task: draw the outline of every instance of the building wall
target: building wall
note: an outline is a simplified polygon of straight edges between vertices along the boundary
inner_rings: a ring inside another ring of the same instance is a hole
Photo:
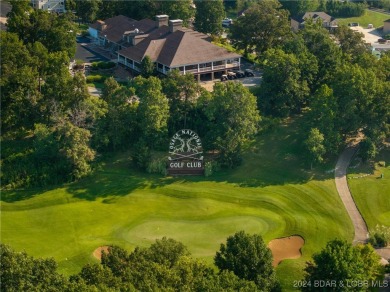
[[[65,1],[67,0],[31,0],[32,3],[34,8],[36,9],[40,9],[54,12],[58,12],[62,13],[65,12]]]
[[[91,37],[95,38],[96,40],[98,37],[98,31],[95,29],[90,27],[89,26],[88,31]]]
[[[390,22],[384,22],[383,31],[384,34],[389,34],[390,32]]]

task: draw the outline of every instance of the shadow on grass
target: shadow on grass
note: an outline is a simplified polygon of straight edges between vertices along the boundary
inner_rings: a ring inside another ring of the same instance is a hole
[[[138,189],[154,189],[174,183],[199,182],[231,183],[243,187],[264,187],[272,185],[303,184],[313,179],[318,180],[325,180],[334,178],[333,172],[326,172],[334,167],[334,163],[318,167],[312,172],[305,161],[305,155],[302,151],[302,142],[306,133],[302,130],[300,118],[298,118],[259,135],[256,140],[246,150],[243,156],[243,164],[234,169],[223,169],[216,172],[211,177],[164,177],[160,175],[149,174],[135,170],[131,165],[131,161],[128,152],[105,157],[106,165],[92,175],[77,182],[63,186],[72,195],[76,198],[92,201],[98,198],[104,198],[103,203],[110,203],[116,201],[110,197],[128,195]],[[4,192],[1,199],[6,202],[12,202],[27,199],[47,191],[53,190],[59,186],[50,188],[22,191]]]

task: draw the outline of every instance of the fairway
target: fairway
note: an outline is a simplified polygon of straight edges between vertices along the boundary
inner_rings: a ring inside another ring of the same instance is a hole
[[[305,239],[301,259],[283,261],[276,270],[283,287],[290,290],[294,280],[301,279],[304,265],[314,252],[318,251],[330,240],[336,238],[353,240],[353,227],[335,188],[333,174],[326,175],[324,171],[312,172],[305,170],[299,151],[299,144],[302,140],[299,121],[289,122],[259,136],[252,146],[248,148],[241,166],[233,170],[220,172],[211,177],[167,178],[155,175],[148,175],[135,171],[130,166],[129,153],[106,159],[106,164],[92,176],[79,182],[52,189],[4,192],[2,196],[2,224],[1,228],[2,242],[10,245],[16,250],[24,250],[33,256],[53,257],[58,261],[60,271],[68,275],[78,272],[85,263],[98,261],[91,255],[98,246],[116,244],[131,251],[136,245],[148,246],[157,238],[165,236],[181,241],[188,246],[194,257],[199,257],[212,264],[215,253],[228,236],[239,230],[261,234],[267,243],[272,239],[297,234]]]
[[[390,226],[390,176],[390,149],[382,150],[376,159],[375,158],[376,165],[375,169],[364,164],[360,165],[358,168],[349,170],[348,181],[349,186],[354,199],[368,226],[369,230],[373,230],[376,225],[381,225]],[[385,166],[378,166],[378,161],[385,161]],[[383,174],[383,178],[381,178],[381,174]]]
[[[367,28],[368,24],[372,24],[376,28],[383,26],[383,22],[388,19],[390,18],[390,15],[382,13],[369,10],[366,10],[364,15],[359,17],[340,18],[336,18],[339,25],[348,25],[348,23],[357,22],[361,27],[366,28]]]

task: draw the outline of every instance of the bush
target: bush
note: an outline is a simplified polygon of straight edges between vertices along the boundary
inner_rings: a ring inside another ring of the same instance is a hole
[[[89,83],[103,83],[107,77],[106,76],[98,75],[89,75],[88,77],[87,75],[86,82]]]
[[[142,170],[146,170],[149,165],[151,161],[151,153],[149,148],[145,142],[144,140],[140,140],[139,142],[135,144],[134,151],[132,158],[134,166]]]
[[[110,69],[115,67],[116,65],[115,63],[110,61],[111,62],[98,61],[100,62],[93,62],[91,66],[93,70],[104,69]]]
[[[377,225],[375,229],[371,234],[370,232],[369,243],[375,247],[385,247],[389,245],[390,241],[390,228],[382,225],[382,226]]]
[[[166,159],[162,158],[163,159],[154,159],[150,161],[149,162],[146,168],[146,171],[149,173],[156,173],[161,174],[165,176],[167,174]]]
[[[220,166],[218,162],[214,161],[207,161],[205,164],[205,175],[206,177],[210,176],[214,173],[220,170]]]
[[[387,40],[390,40],[390,34],[388,34],[383,37],[383,38]]]

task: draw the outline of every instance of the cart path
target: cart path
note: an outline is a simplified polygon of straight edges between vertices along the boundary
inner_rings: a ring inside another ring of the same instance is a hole
[[[353,199],[350,191],[348,185],[346,175],[347,169],[353,156],[356,152],[358,148],[357,144],[347,147],[340,155],[335,167],[335,181],[337,190],[342,201],[351,219],[354,226],[355,234],[353,242],[354,244],[359,243],[366,243],[368,238],[368,230],[366,224],[357,207]]]
[[[358,145],[355,141],[355,143],[348,146],[340,155],[335,167],[335,181],[337,190],[342,201],[349,215],[354,226],[355,234],[353,242],[354,244],[361,243],[367,243],[368,239],[368,231],[367,226],[357,207],[349,189],[346,176],[347,170],[352,158],[358,149]],[[382,258],[382,264],[386,264],[390,257],[390,247],[386,248],[380,248],[376,249],[376,253]],[[386,279],[390,280],[390,275],[386,274]]]

